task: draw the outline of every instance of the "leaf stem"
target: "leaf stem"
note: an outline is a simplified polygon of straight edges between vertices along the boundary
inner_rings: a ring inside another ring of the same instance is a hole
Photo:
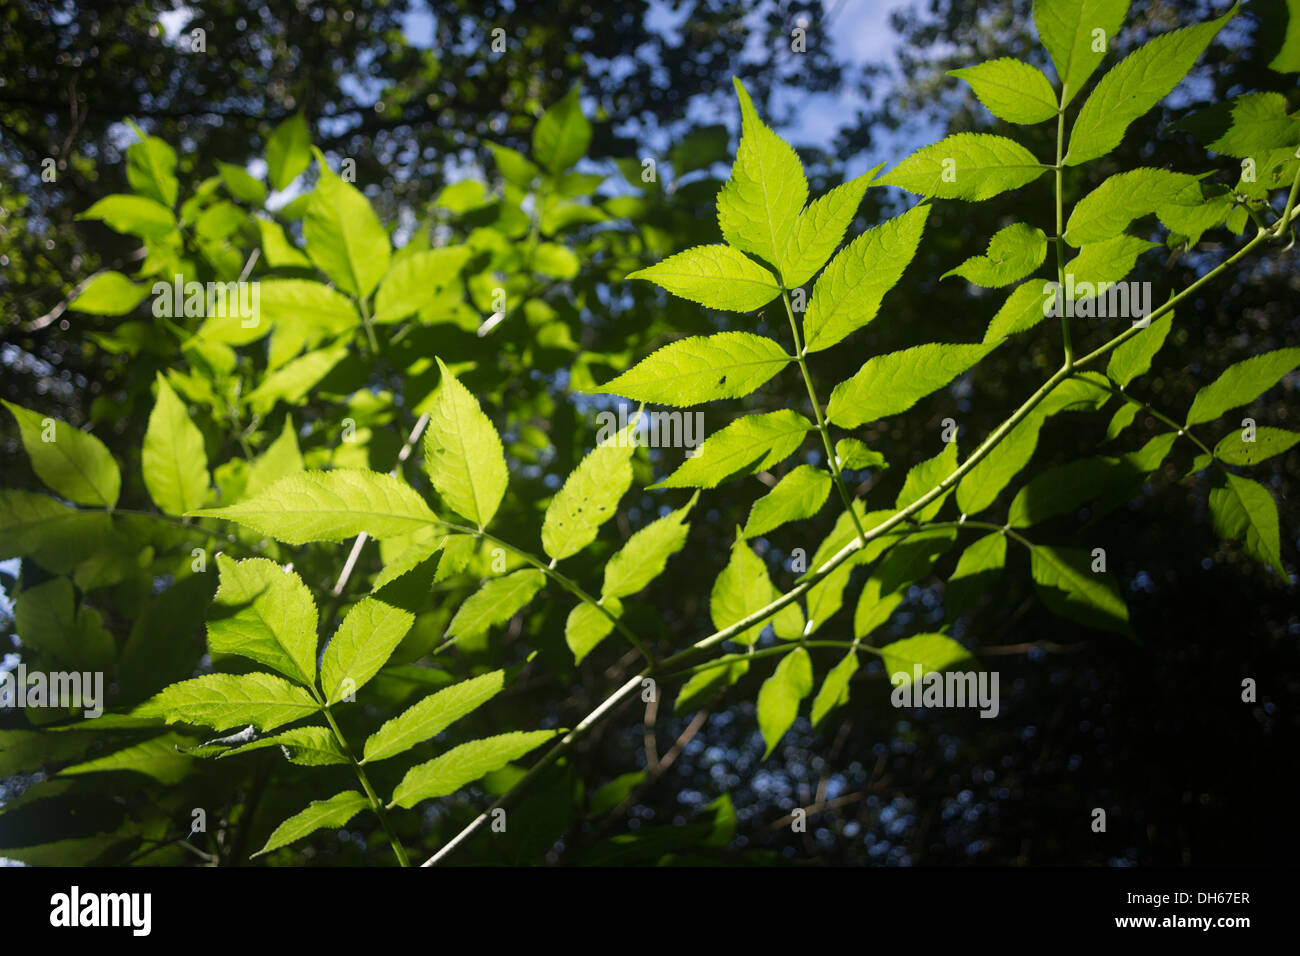
[[[1112,350],[1130,339],[1156,320],[1172,310],[1174,306],[1251,252],[1254,248],[1270,237],[1271,233],[1262,230],[1233,255],[1205,275],[1194,281],[1181,291],[1170,298],[1167,302],[1145,317],[1141,325],[1133,325],[1097,349],[1073,362],[1073,368],[1079,369]]]
[[[931,523],[924,526],[924,530],[947,529],[963,530],[961,529],[984,530],[1000,533],[1016,541],[1031,551],[1035,548],[1033,543],[1008,525],[1000,525],[990,522],[965,520],[957,522],[941,522]]]
[[[692,657],[763,621],[796,599],[856,552],[868,541],[887,532],[951,488],[995,447],[1059,385],[1083,366],[1112,350],[1141,330],[1133,326],[1081,359],[1069,359],[976,448],[949,476],[911,504],[849,543],[803,581],[759,610],[661,662],[660,668],[668,668]],[[642,671],[615,690],[558,742],[510,789],[421,865],[432,866],[439,862],[488,820],[492,812],[513,799],[537,777],[543,769],[572,747],[574,743],[639,686],[650,671]],[[1294,213],[1294,202],[1290,202],[1274,231],[1262,231],[1229,259],[1173,297],[1151,316],[1152,321],[1171,309],[1174,304],[1209,281],[1266,239],[1279,235]],[[1300,190],[1300,175],[1298,171],[1291,195],[1293,199]],[[1001,526],[989,526],[1029,543],[1022,537]],[[1063,119],[1058,119],[1058,150],[1063,130]],[[978,527],[983,524],[966,521],[964,527]],[[1064,260],[1058,239],[1058,263]]]
[[[356,758],[351,748],[339,727],[327,704],[321,701],[323,713],[337,742],[352,763],[354,771],[365,793],[387,836],[401,867],[407,867],[411,864],[404,848],[392,829],[383,805],[373,788],[364,769]],[[312,694],[321,700],[313,687]]]
[[[1288,228],[1296,206],[1297,197],[1300,192],[1300,170],[1298,170],[1291,187],[1283,213],[1274,227],[1274,236],[1280,238],[1284,230]],[[1300,150],[1297,150],[1297,155],[1300,156]]]
[[[1187,428],[1156,409],[1148,403],[1129,394],[1107,378],[1106,386],[1111,392],[1128,402],[1144,410],[1161,422],[1176,431],[1178,436],[1187,438],[1213,459],[1214,452]]]
[[[380,350],[376,336],[374,332],[372,319],[367,302],[364,296],[358,296],[357,302],[361,312],[364,327],[372,353],[378,355]]]
[[[651,671],[657,668],[657,663],[643,643],[609,607],[600,602],[569,577],[525,550],[481,529],[441,522],[447,527],[460,533],[469,534],[488,540],[511,552],[553,580],[576,597],[603,613],[612,622],[614,627],[631,643],[646,661]],[[434,652],[441,650],[451,642],[444,642]]]
[[[217,539],[236,546],[253,555],[262,555],[262,550],[240,541],[234,534],[223,535],[217,532],[186,521],[166,515],[136,509],[116,508],[111,510],[104,508],[83,507],[74,509],[78,513],[101,513],[111,516],[126,516],[154,520],[169,524],[179,529],[196,533],[208,539]]]
[[[1151,323],[1173,309],[1176,304],[1212,280],[1225,270],[1245,257],[1256,247],[1267,240],[1278,237],[1296,215],[1295,201],[1300,188],[1300,169],[1298,169],[1291,188],[1286,208],[1272,228],[1261,230],[1235,253],[1208,273],[1194,281],[1145,318],[1141,326],[1134,325],[1093,352],[1074,362],[1074,368],[1079,368],[1112,350],[1127,341]]]
[[[660,662],[659,667],[665,669],[684,662],[761,622],[795,600],[855,553],[868,541],[885,533],[952,487],[983,458],[1060,383],[1071,374],[1070,366],[1063,366],[1032,395],[961,464],[945,479],[924,495],[880,524],[865,532],[862,538],[852,540],[818,569],[788,591],[757,611],[703,639],[690,647]],[[487,821],[493,812],[513,799],[539,775],[543,768],[556,760],[649,676],[650,670],[642,670],[614,691],[548,751],[511,789],[465,827],[422,865],[431,866],[439,862]]]
[[[816,640],[799,640],[787,642],[760,650],[751,649],[741,653],[727,654],[704,663],[664,675],[664,681],[685,677],[740,661],[746,661],[763,657],[786,653],[798,648],[831,647],[854,650],[863,653],[882,655],[881,649],[854,641]]]
[[[629,679],[592,711],[557,743],[553,746],[505,793],[421,865],[427,867],[434,865],[440,861],[490,818],[494,811],[504,806],[541,774],[543,770],[555,761],[620,702],[637,688],[649,674],[644,670]]]
[[[818,431],[821,437],[827,456],[827,465],[835,485],[858,534],[859,541],[865,544],[865,534],[856,511],[853,507],[853,501],[843,481],[840,467],[831,443],[828,426],[820,405],[807,363],[805,349],[800,336],[788,290],[782,287],[782,297],[789,321],[795,345],[795,353],[815,415]]]
[[[1068,84],[1063,81],[1060,102],[1058,108],[1058,122],[1056,146],[1056,161],[1054,169],[1055,227],[1055,249],[1057,265],[1057,278],[1058,286],[1056,292],[1058,298],[1065,296],[1065,268],[1063,198],[1063,168],[1065,107]],[[1070,365],[1073,361],[1073,347],[1067,312],[1063,302],[1058,301],[1056,305],[1060,309],[1061,325],[1065,364]]]

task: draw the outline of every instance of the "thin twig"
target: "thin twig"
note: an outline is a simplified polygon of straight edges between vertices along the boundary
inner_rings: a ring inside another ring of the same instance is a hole
[[[330,592],[333,597],[340,596],[351,574],[368,537],[367,533],[363,531],[357,537],[336,583]],[[398,455],[398,462],[390,472],[390,476],[395,478],[401,465],[407,460],[415,444],[419,439],[429,420],[429,413],[427,412],[420,416]]]

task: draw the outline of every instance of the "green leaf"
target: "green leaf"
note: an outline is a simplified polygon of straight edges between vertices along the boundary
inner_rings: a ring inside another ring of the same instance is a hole
[[[1044,418],[1031,414],[1014,426],[1001,441],[962,478],[957,487],[956,501],[962,514],[970,516],[977,515],[992,505],[1001,492],[1028,463],[1036,448]]]
[[[307,690],[270,674],[252,673],[243,675],[211,674],[170,685],[131,712],[134,717],[161,717],[168,723],[180,722],[211,727],[219,731],[250,723],[264,732],[317,712],[320,708]]]
[[[101,199],[75,218],[82,220],[100,220],[115,231],[148,239],[163,239],[177,227],[171,209],[152,199],[128,194],[114,194]]]
[[[1035,124],[1057,117],[1057,97],[1046,77],[1035,67],[1014,58],[1007,57],[985,62],[973,67],[948,71],[947,75],[966,80],[981,103],[996,117],[1016,124]]]
[[[503,145],[489,142],[485,144],[492,153],[499,171],[506,181],[527,189],[541,174],[541,170],[521,153]]]
[[[944,600],[947,620],[952,621],[970,609],[989,588],[993,580],[999,577],[1005,565],[1007,539],[1005,535],[995,532],[978,539],[964,550],[945,587]]]
[[[1266,488],[1257,482],[1225,472],[1223,486],[1211,490],[1209,498],[1210,512],[1215,531],[1221,538],[1240,541],[1248,555],[1275,570],[1285,582],[1289,579],[1281,558],[1278,514],[1275,502]]]
[[[1061,108],[1065,107],[1082,88],[1105,56],[1111,39],[1116,35],[1123,22],[1129,6],[1129,0],[1037,0],[1033,5],[1035,25],[1041,40],[1051,56],[1059,80],[1065,87]],[[1104,41],[1102,50],[1094,49],[1098,38]],[[1097,29],[1102,32],[1101,38],[1096,36]]]
[[[848,470],[861,470],[873,468],[885,469],[889,467],[883,455],[871,449],[864,443],[856,439],[842,439],[835,445],[835,453],[841,468]]]
[[[1112,353],[1108,362],[1106,374],[1121,387],[1125,387],[1136,378],[1149,370],[1153,359],[1164,343],[1171,328],[1175,313],[1171,310],[1116,348]]]
[[[827,410],[827,419],[841,427],[851,429],[907,410],[923,397],[945,386],[979,362],[996,345],[927,344],[869,359],[854,376],[834,388]]]
[[[851,511],[847,510],[840,512],[829,535],[823,538],[815,551],[809,567],[799,580],[810,577],[832,557],[858,537],[857,527],[854,517],[866,532],[893,515],[893,509],[880,509],[867,513],[862,499],[855,499]],[[871,554],[873,546],[880,545],[883,550],[893,539],[891,535],[869,543],[854,559],[853,563],[865,563],[879,553]]]
[[[174,207],[178,193],[178,182],[175,174],[176,155],[171,146],[159,138],[146,136],[131,124],[142,140],[127,147],[127,178],[133,190],[145,197],[156,201],[168,208]]]
[[[251,497],[265,490],[283,478],[300,473],[305,469],[291,416],[286,416],[282,432],[256,460],[251,463],[245,494]]]
[[[202,505],[209,489],[208,464],[203,435],[191,419],[189,412],[159,372],[157,378],[158,392],[145,435],[141,462],[145,483],[151,497],[160,510],[169,515],[182,515]]]
[[[369,296],[387,271],[390,257],[390,238],[363,194],[329,170],[321,156],[320,162],[320,178],[309,200],[303,222],[303,233],[307,253],[313,263],[345,293],[362,298]]]
[[[1156,209],[1157,219],[1171,232],[1165,243],[1171,247],[1181,246],[1189,249],[1198,243],[1203,233],[1225,224],[1234,209],[1234,195],[1226,192],[1216,192],[1207,198],[1204,190],[1199,183],[1178,194],[1175,200],[1158,205]],[[1247,185],[1243,182],[1237,187],[1240,193],[1247,194],[1259,184]]]
[[[1014,528],[1027,527],[1078,509],[1102,496],[1112,487],[1124,483],[1127,478],[1136,476],[1137,469],[1120,459],[1099,457],[1074,461],[1047,469],[1034,477],[1017,494],[1010,505],[1007,524]]]
[[[888,595],[898,592],[905,592],[908,587],[930,573],[936,561],[956,543],[958,531],[954,528],[939,528],[896,536],[890,536],[870,542],[864,553],[871,557],[871,550],[887,544],[889,549],[883,560],[878,564],[873,578],[879,581],[879,593]]]
[[[532,150],[534,158],[553,175],[573,166],[584,156],[590,144],[592,134],[591,125],[582,113],[580,102],[580,87],[574,86],[561,100],[545,111],[535,127],[532,136]]]
[[[79,734],[62,734],[58,735],[28,730],[0,730],[0,776],[11,777],[17,774],[34,772],[53,763],[75,758],[84,753],[88,742],[87,735]],[[7,800],[5,812],[14,809],[12,800]]]
[[[1135,419],[1139,407],[1131,403],[1126,403],[1118,408],[1108,424],[1106,435],[1106,441],[1113,441],[1132,424]]]
[[[1022,223],[1016,223],[999,230],[990,241],[987,255],[971,257],[957,267],[942,275],[941,279],[956,274],[976,285],[990,288],[1008,285],[1026,277],[1042,264],[1046,255],[1046,237],[1041,230]]]
[[[265,157],[268,165],[268,179],[273,190],[282,191],[311,164],[310,135],[305,118],[301,112],[282,121],[267,140]]]
[[[1122,460],[1125,464],[1137,469],[1144,475],[1156,469],[1164,461],[1172,447],[1177,436],[1175,432],[1169,431],[1151,438],[1139,451],[1122,456]]]
[[[679,692],[674,702],[674,712],[678,714],[687,713],[701,705],[706,699],[739,681],[749,671],[749,662],[744,660],[735,660],[728,663],[714,666],[698,671],[690,677]]]
[[[896,537],[892,535],[869,543],[864,553],[870,555],[870,550],[883,544],[890,544],[888,552],[876,568],[873,577],[880,581],[880,593],[889,594],[904,590],[930,572],[936,561],[957,542],[957,528],[936,528],[914,532]],[[955,465],[955,455],[951,461]]]
[[[790,239],[808,196],[808,188],[801,164],[794,150],[761,121],[740,79],[733,78],[742,113],[741,137],[731,175],[717,195],[718,220],[723,236],[731,246],[759,257],[784,273],[787,267],[786,254]]]
[[[915,152],[879,181],[883,185],[892,185],[921,196],[970,201],[981,201],[1032,182],[1048,169],[1025,148],[1011,139],[988,134],[958,133]]]
[[[448,626],[447,634],[450,639],[481,634],[493,626],[506,622],[525,606],[545,584],[546,578],[540,570],[524,569],[485,582],[482,587],[464,602]]]
[[[131,771],[145,775],[167,786],[177,785],[191,769],[193,759],[177,750],[195,743],[194,739],[175,732],[170,732],[162,736],[130,746],[101,757],[66,767],[59,771],[59,776],[71,776],[97,772]]]
[[[1094,294],[1104,294],[1098,287],[1100,283],[1114,283],[1124,278],[1134,268],[1138,255],[1158,245],[1149,241],[1126,235],[1121,235],[1111,239],[1084,245],[1079,252],[1065,267],[1066,282],[1065,297],[1075,299],[1092,298]]]
[[[831,478],[826,472],[811,465],[800,465],[792,470],[778,482],[772,491],[755,502],[750,511],[743,533],[746,539],[765,535],[783,524],[812,517],[822,508],[831,490]]]
[[[350,609],[326,648],[321,661],[321,685],[329,704],[337,703],[365,685],[383,666],[414,623],[414,614],[367,596]]]
[[[1127,607],[1115,583],[1102,572],[1091,571],[1093,560],[1089,552],[1075,548],[1034,545],[1031,557],[1031,572],[1040,597],[1049,610],[1062,617],[1104,630],[1130,635]]]
[[[1154,107],[1177,86],[1219,31],[1239,9],[1235,4],[1225,15],[1215,20],[1163,34],[1136,50],[1105,75],[1086,100],[1073,125],[1064,164],[1068,166],[1078,165],[1106,154],[1119,145],[1129,125]]]
[[[738,418],[711,436],[672,474],[651,487],[655,488],[714,487],[727,480],[771,468],[795,452],[802,443],[807,432],[815,426],[803,416],[788,409],[775,412],[755,414]]]
[[[220,518],[237,522],[283,542],[296,545],[317,541],[341,541],[363,532],[378,539],[412,533],[439,521],[415,491],[395,478],[381,473],[355,470],[336,470],[327,472],[311,472],[287,476],[251,498],[226,508],[191,511],[188,516]]]
[[[118,272],[108,271],[94,275],[89,284],[67,305],[70,310],[89,314],[115,316],[123,315],[132,311],[149,293],[149,286],[133,284],[126,276]]]
[[[31,557],[44,568],[59,573],[72,572],[87,555],[112,536],[112,518],[108,513],[79,511],[48,496],[19,490],[0,488],[0,560],[16,557]]]
[[[482,208],[490,204],[492,200],[488,197],[485,184],[477,179],[462,179],[460,181],[444,187],[435,200],[434,205],[448,210],[457,216]]]
[[[918,635],[889,643],[881,647],[883,666],[895,687],[906,686],[914,681],[917,665],[921,666],[921,676],[930,673],[969,667],[977,663],[968,650],[954,640],[942,634],[932,633]]]
[[[850,650],[827,674],[812,704],[811,718],[814,729],[820,725],[821,721],[834,709],[849,703],[849,683],[859,667],[857,650]]]
[[[451,246],[419,252],[394,260],[377,291],[373,320],[381,324],[395,322],[417,312],[443,288],[455,280],[472,255],[468,246]]]
[[[895,502],[895,508],[902,509],[909,506],[953,474],[957,467],[957,442],[946,442],[941,452],[932,458],[919,463],[910,469]],[[932,519],[939,511],[948,494],[944,493],[916,513],[916,518],[923,522]]]
[[[600,816],[613,810],[622,804],[646,779],[646,772],[642,770],[620,775],[604,785],[591,794],[588,806],[591,817]]]
[[[1190,426],[1215,420],[1227,411],[1255,400],[1300,364],[1300,348],[1287,348],[1262,354],[1229,366],[1216,381],[1198,391],[1188,414],[1186,424]]]
[[[581,265],[578,255],[566,246],[556,243],[541,243],[534,251],[531,264],[533,271],[541,275],[566,280],[575,278],[580,273]]]
[[[1269,68],[1281,73],[1293,73],[1300,72],[1300,4],[1295,0],[1287,0],[1288,14],[1287,23],[1282,44],[1278,52],[1269,64]]]
[[[931,207],[927,204],[917,206],[900,216],[866,231],[851,242],[834,258],[815,284],[803,323],[807,351],[814,352],[829,348],[872,321],[876,317],[885,294],[896,285],[916,253]]]
[[[854,616],[854,637],[859,640],[866,637],[886,622],[905,597],[905,588],[884,594],[878,577],[872,577],[866,583],[860,593]]]
[[[631,426],[611,436],[590,452],[569,475],[548,506],[544,518],[541,536],[545,553],[558,561],[578,553],[596,539],[600,527],[616,514],[618,502],[630,487],[633,476],[630,460],[633,450],[631,434],[636,425]]]
[[[433,582],[437,584],[465,571],[478,552],[479,539],[475,535],[465,534],[450,534],[445,537],[440,546],[441,554]]]
[[[1063,411],[1097,411],[1109,401],[1112,395],[1104,376],[1096,372],[1077,372],[1050,392],[1034,411],[1044,419]]]
[[[797,717],[799,705],[813,690],[813,680],[811,660],[806,650],[801,647],[797,647],[782,658],[771,677],[764,682],[760,689],[757,700],[757,715],[759,727],[766,745],[764,759],[770,756],[783,735]]]
[[[1052,415],[1065,410],[1096,410],[1110,398],[1109,391],[1086,374],[1072,378],[1058,386],[996,446],[964,476],[957,489],[957,503],[963,514],[973,516],[991,506],[1001,492],[1032,458],[1043,423]]]
[[[605,565],[602,593],[602,600],[626,597],[639,592],[664,570],[667,560],[684,546],[689,529],[686,519],[698,499],[698,490],[685,506],[647,525],[633,534],[624,545]]]
[[[1272,151],[1291,146],[1300,140],[1300,116],[1288,115],[1288,105],[1285,95],[1276,91],[1244,94],[1199,111],[1174,125],[1178,128],[1185,129],[1207,144],[1207,148],[1216,153],[1241,159],[1249,157],[1258,158]]]
[[[606,384],[582,390],[589,394],[614,394],[645,403],[684,407],[718,399],[743,397],[771,379],[789,363],[790,358],[782,347],[770,339],[749,333],[723,332],[716,335],[689,337],[660,348],[634,367]]]
[[[1191,175],[1153,168],[1139,168],[1110,176],[1074,206],[1067,223],[1065,234],[1066,241],[1073,246],[1099,242],[1119,236],[1133,220],[1151,214],[1164,205],[1181,202],[1180,196],[1197,185],[1197,178]]]
[[[776,276],[731,246],[716,244],[693,247],[647,268],[630,273],[626,278],[650,281],[678,296],[717,310],[745,312],[761,308],[781,292]]]
[[[281,224],[272,220],[256,217],[254,220],[259,230],[261,248],[268,264],[273,268],[309,268],[312,262],[290,242]]]
[[[1246,441],[1241,430],[1234,431],[1219,441],[1214,450],[1214,457],[1226,464],[1245,466],[1253,465],[1288,450],[1300,441],[1300,433],[1261,425],[1255,432],[1252,441]]]
[[[43,664],[109,669],[117,652],[112,638],[103,628],[99,613],[86,607],[78,608],[72,583],[67,577],[56,577],[21,590],[14,608],[13,629],[22,640],[25,656],[34,655]]]
[[[395,789],[391,805],[409,809],[424,800],[448,795],[522,757],[558,734],[558,730],[539,730],[528,732],[513,732],[472,741],[458,746],[431,761],[412,767]]]
[[[366,740],[362,763],[371,763],[394,756],[434,737],[457,720],[475,710],[500,692],[505,687],[505,671],[498,670],[454,684],[424,698],[398,716],[389,720]]]
[[[584,602],[574,607],[566,619],[565,630],[565,640],[575,659],[575,664],[579,664],[615,628],[614,620],[599,609]],[[600,602],[609,608],[614,617],[621,616],[622,604],[617,598],[606,597]]]
[[[800,214],[789,236],[782,262],[781,270],[785,288],[792,289],[803,286],[827,261],[843,239],[845,232],[855,216],[870,183],[883,167],[883,163],[863,175],[831,190],[808,205]]]
[[[800,636],[811,636],[843,607],[844,590],[847,585],[855,562],[847,561],[837,567],[809,590],[807,600],[807,625],[800,631],[791,628],[788,632],[792,638]]]
[[[217,165],[221,179],[227,190],[233,198],[257,207],[264,205],[267,197],[266,186],[240,166],[218,161]]]
[[[483,528],[487,526],[495,515],[507,487],[508,472],[499,436],[475,398],[448,369],[441,359],[437,359],[442,378],[429,411],[430,419],[425,438],[425,465],[435,489],[449,508]]]
[[[268,376],[244,399],[257,415],[267,415],[280,400],[297,405],[337,365],[347,356],[347,349],[342,345],[310,352],[288,363]]]
[[[765,564],[741,537],[732,546],[729,562],[716,579],[710,596],[710,611],[712,622],[717,630],[725,629],[760,610],[780,596],[771,581]],[[802,617],[796,605],[791,604],[778,611],[772,623],[784,634],[797,638],[802,630]],[[740,644],[754,644],[768,622],[762,621],[736,635],[732,640]]]
[[[22,442],[38,478],[54,492],[76,503],[112,509],[117,504],[121,483],[120,472],[109,451],[100,440],[65,423],[5,401],[4,406],[13,414],[19,425]]]
[[[723,160],[727,157],[729,136],[726,127],[720,124],[694,128],[671,149],[670,160],[675,177],[679,179],[688,173],[698,169],[703,169]]]
[[[315,346],[325,338],[358,327],[362,321],[352,301],[335,289],[320,282],[302,279],[267,279],[260,282],[260,312],[251,326],[244,328],[242,319],[235,313],[225,318],[211,316],[201,328],[200,335],[204,338],[239,346],[255,340],[275,329],[277,340],[273,340],[271,367],[279,366],[305,344]],[[278,338],[292,331],[297,341],[296,347],[286,352]]]
[[[990,322],[983,339],[984,344],[999,343],[1008,336],[1034,327],[1050,314],[1055,301],[1053,284],[1040,278],[1032,278],[1016,287]]]
[[[255,558],[236,561],[223,554],[217,554],[220,583],[208,615],[208,645],[213,654],[236,654],[269,666],[295,681],[310,686],[316,677],[317,612],[310,593],[297,574],[283,569],[269,559]]]
[[[369,802],[363,794],[352,791],[345,791],[322,801],[312,801],[306,809],[282,822],[271,835],[265,845],[253,857],[262,855],[301,839],[319,829],[344,827],[360,812],[369,806]]]
[[[231,202],[224,200],[218,200],[200,213],[193,225],[194,233],[199,240],[211,242],[222,242],[232,236],[248,222],[246,214]]]
[[[317,726],[309,726],[296,728],[225,751],[217,755],[222,758],[276,746],[280,747],[286,759],[295,765],[310,766],[330,766],[351,764],[352,760],[341,748],[335,736],[329,728]]]
[[[397,551],[395,557],[384,556],[385,563],[382,571],[372,583],[372,591],[377,592],[388,584],[419,566],[441,550],[453,539],[469,538],[469,536],[450,535],[435,527],[432,527],[423,532],[418,532],[407,539],[406,546]],[[462,569],[457,568],[455,572],[440,575],[439,580]],[[439,565],[440,571],[444,563],[440,559]]]

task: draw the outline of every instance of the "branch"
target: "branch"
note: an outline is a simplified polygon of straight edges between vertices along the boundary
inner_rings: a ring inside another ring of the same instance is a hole
[[[1132,326],[1084,358],[1067,361],[1006,420],[986,438],[954,472],[912,503],[850,542],[802,582],[761,609],[699,641],[691,647],[662,661],[659,667],[666,668],[686,662],[706,650],[763,621],[795,600],[870,541],[886,533],[950,489],[991,451],[1060,384],[1083,366],[1114,349],[1140,331],[1140,327]],[[425,862],[423,866],[432,866],[444,859],[487,820],[493,811],[513,799],[535,779],[542,769],[556,760],[638,686],[651,672],[647,669],[636,675],[611,694],[555,745],[509,790]],[[1152,321],[1171,309],[1175,304],[1222,272],[1262,242],[1281,234],[1281,226],[1262,231],[1233,256],[1171,299],[1151,316]],[[1288,222],[1297,215],[1290,201],[1279,223]],[[1293,200],[1300,189],[1299,170],[1291,194]]]

